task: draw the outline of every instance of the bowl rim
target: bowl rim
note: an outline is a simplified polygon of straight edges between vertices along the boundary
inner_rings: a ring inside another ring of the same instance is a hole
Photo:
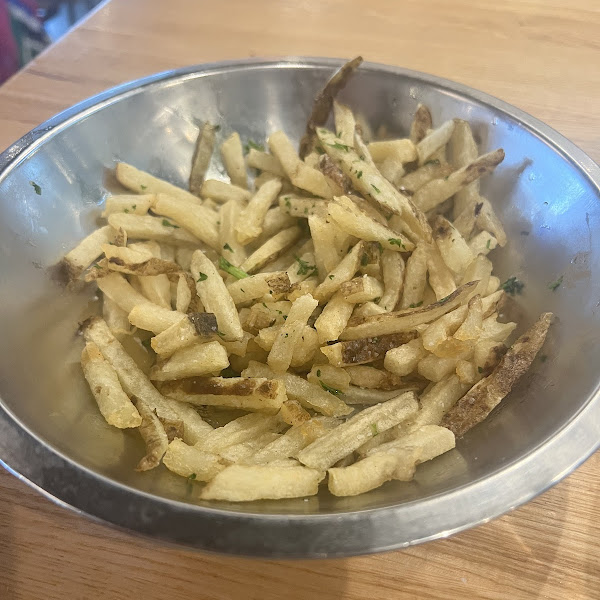
[[[99,521],[168,542],[179,543],[206,551],[267,558],[300,558],[339,557],[387,551],[445,537],[485,522],[512,510],[543,492],[570,473],[600,447],[600,383],[586,402],[555,434],[515,462],[505,465],[489,475],[449,491],[399,505],[340,513],[312,514],[264,514],[201,506],[157,496],[120,483],[79,464],[44,441],[19,420],[0,398],[0,465],[54,502]],[[49,138],[78,121],[109,105],[141,92],[143,88],[159,84],[163,86],[222,72],[252,69],[335,69],[345,61],[332,58],[287,57],[232,60],[190,66],[158,73],[119,85],[87,99],[59,113],[31,131],[0,154],[0,182]],[[594,186],[600,195],[600,167],[578,147],[547,125],[517,108],[489,95],[459,83],[404,68],[366,62],[360,69],[391,74],[429,84],[487,105],[516,121],[562,156]]]

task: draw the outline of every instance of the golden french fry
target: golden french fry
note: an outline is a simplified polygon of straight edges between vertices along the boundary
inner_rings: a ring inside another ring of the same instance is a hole
[[[377,163],[383,163],[387,158],[392,157],[403,163],[414,162],[417,158],[417,147],[409,138],[404,139],[400,139],[372,142],[367,145],[368,149],[372,158]]]
[[[218,202],[225,203],[231,200],[233,200],[244,203],[251,197],[251,193],[246,189],[218,180],[208,179],[203,182],[201,189],[201,196],[204,198],[210,198]]]
[[[157,467],[159,464],[168,447],[168,439],[164,428],[159,419],[153,410],[145,401],[138,397],[135,401],[135,406],[141,416],[141,422],[139,429],[141,435],[146,445],[146,455],[139,462],[136,468],[137,471],[146,471]]]
[[[300,403],[295,400],[288,399],[282,403],[282,405],[279,414],[282,420],[286,423],[292,426],[298,426],[311,419],[310,413],[303,408]]]
[[[186,318],[185,313],[171,310],[146,302],[147,303],[135,305],[128,315],[129,322],[134,326],[157,334],[162,332]]]
[[[190,175],[188,184],[190,192],[196,196],[201,196],[201,190],[204,179],[209,167],[214,148],[217,128],[206,121],[202,126],[196,141],[191,163]]]
[[[426,137],[427,133],[432,127],[432,117],[428,107],[420,103],[417,107],[411,126],[410,133],[410,139],[414,144],[418,144],[422,139]]]
[[[359,269],[366,245],[362,242],[358,242],[352,249],[324,279],[315,291],[314,296],[319,302],[323,302],[329,299],[333,294],[339,290],[343,283],[349,281]]]
[[[246,158],[247,165],[249,167],[268,172],[278,177],[287,177],[280,163],[276,157],[272,155],[254,148],[250,148]]]
[[[356,126],[355,119],[352,111],[349,107],[334,100],[333,107],[335,126],[336,131],[343,144],[353,147],[354,143],[354,137]]]
[[[313,215],[317,215],[323,217],[327,215],[327,201],[319,198],[312,198],[303,196],[299,196],[289,193],[279,196],[278,200],[280,209],[290,216],[297,218],[307,218]]]
[[[455,123],[453,119],[445,122],[437,129],[430,132],[417,144],[416,149],[419,165],[423,165],[436,151],[447,144],[451,137],[455,127]]]
[[[163,459],[163,464],[171,471],[183,477],[190,478],[197,481],[209,481],[226,467],[222,460],[218,455],[201,451],[193,446],[188,445],[180,439],[175,439],[169,444]]]
[[[426,353],[423,347],[422,340],[418,338],[407,343],[389,350],[386,353],[384,361],[384,367],[392,373],[401,376],[406,376],[413,372],[417,367],[420,360],[425,357]]]
[[[61,262],[65,269],[70,280],[74,280],[78,278],[89,265],[103,254],[102,246],[114,240],[115,236],[115,229],[107,225],[96,230],[83,239],[76,247],[67,253]]]
[[[223,142],[220,149],[223,162],[232,184],[244,189],[248,188],[246,168],[241,141],[238,133],[234,132]]]
[[[393,390],[401,387],[403,383],[401,377],[391,372],[382,369],[364,365],[345,366],[345,371],[348,375],[352,384],[359,387],[370,389]],[[312,367],[314,369],[319,367]]]
[[[282,230],[258,248],[241,264],[240,268],[247,273],[252,273],[257,271],[269,263],[275,260],[299,239],[302,233],[299,227],[294,226],[287,229]]]
[[[432,224],[433,236],[443,260],[450,269],[456,274],[462,274],[466,269],[475,257],[469,246],[460,233],[449,221],[442,216],[438,215],[434,220]]]
[[[116,229],[122,229],[126,232],[129,239],[152,240],[175,244],[181,244],[197,246],[200,244],[200,240],[185,229],[163,217],[158,217],[147,215],[140,215],[120,213],[113,213],[108,216],[108,221],[111,226]]]
[[[154,205],[156,198],[156,194],[143,194],[137,195],[121,194],[119,195],[112,195],[107,197],[104,210],[101,216],[106,217],[110,214],[115,213],[127,213],[139,215],[146,215],[149,209]]]
[[[314,365],[306,377],[308,381],[317,385],[322,385],[323,382],[326,387],[334,389],[345,393],[349,388],[350,380],[350,376],[344,369],[325,364],[321,365]]]
[[[382,276],[384,287],[384,292],[379,300],[378,304],[385,312],[392,312],[399,302],[404,282],[405,263],[400,253],[384,250],[381,257]]]
[[[400,459],[394,454],[379,453],[367,457],[349,466],[328,469],[328,489],[334,496],[355,496],[379,487],[387,481],[391,480]]]
[[[244,245],[259,237],[263,230],[262,225],[267,212],[281,190],[281,182],[275,178],[262,185],[249,201],[246,207],[241,211],[236,224],[237,241]]]
[[[337,340],[340,335],[345,328],[353,312],[354,305],[346,301],[339,291],[333,295],[324,307],[323,310],[315,322],[315,328],[317,332],[319,341],[322,345],[329,341]]]
[[[158,362],[150,371],[150,379],[156,381],[166,381],[188,377],[192,377],[218,373],[229,365],[227,351],[217,340],[205,343],[197,343],[178,350],[169,357]]]

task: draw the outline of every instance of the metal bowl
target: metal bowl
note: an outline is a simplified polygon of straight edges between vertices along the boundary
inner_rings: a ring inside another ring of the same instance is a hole
[[[495,174],[483,183],[484,194],[493,200],[509,234],[510,244],[493,255],[499,277],[518,276],[527,286],[511,307],[525,325],[544,309],[558,316],[543,352],[531,371],[486,422],[469,432],[454,451],[420,467],[413,483],[394,482],[357,498],[337,499],[324,492],[315,498],[239,505],[198,501],[193,485],[161,468],[141,475],[132,470],[143,449],[136,433],[119,431],[104,424],[84,383],[77,360],[81,345],[75,336],[79,320],[94,308],[91,292],[74,295],[52,281],[52,265],[93,228],[111,181],[110,169],[122,159],[183,186],[186,182],[191,153],[200,120],[221,123],[221,137],[237,129],[243,138],[261,139],[279,127],[296,139],[300,136],[313,96],[341,61],[325,59],[292,59],[274,61],[254,60],[192,67],[150,77],[115,88],[69,109],[31,132],[0,156],[0,458],[5,467],[58,503],[101,520],[150,536],[216,552],[269,557],[310,557],[341,556],[388,550],[442,537],[489,520],[529,500],[565,476],[597,448],[600,441],[600,339],[600,244],[592,232],[600,230],[600,168],[581,151],[548,127],[512,106],[461,85],[402,69],[372,64],[364,65],[343,93],[343,99],[377,126],[405,135],[418,102],[429,104],[436,122],[456,116],[470,121],[483,151],[503,146],[508,157]],[[554,292],[547,286],[561,277],[563,282]],[[223,174],[215,164],[211,176]]]

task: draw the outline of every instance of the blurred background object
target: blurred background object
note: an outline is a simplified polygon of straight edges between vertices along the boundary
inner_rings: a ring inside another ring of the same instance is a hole
[[[7,79],[36,56],[51,43],[63,35],[79,20],[98,4],[102,0],[0,0],[0,84]]]

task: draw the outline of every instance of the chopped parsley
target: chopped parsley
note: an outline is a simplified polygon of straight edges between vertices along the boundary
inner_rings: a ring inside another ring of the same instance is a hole
[[[319,155],[321,155],[325,154],[325,152],[321,146],[316,146],[315,150],[316,150]]]
[[[205,273],[199,272],[199,278],[198,276],[197,282],[201,282],[206,280],[209,277]]]
[[[371,426],[372,436],[375,437],[379,434],[378,428],[376,423],[372,423]]]
[[[179,226],[175,224],[172,223],[166,219],[163,219],[162,221],[162,225],[166,227],[179,228]]]
[[[41,195],[42,193],[42,189],[37,183],[33,181],[29,181],[30,185],[32,186],[34,190],[37,195]]]
[[[146,190],[147,188],[147,186],[142,184],[141,183],[140,187],[142,191]]]
[[[349,152],[349,146],[347,145],[336,142],[333,144],[328,144],[328,146],[333,147],[333,148],[347,152]]]
[[[357,171],[356,175],[358,179],[362,178],[363,173],[361,169],[360,171]]]
[[[133,210],[135,211],[137,207],[137,205],[135,204],[132,205],[132,210]]]
[[[238,267],[236,267],[229,262],[229,261],[220,256],[218,265],[220,269],[225,271],[233,276],[237,279],[242,279],[247,277],[250,275]]]
[[[521,294],[525,284],[513,276],[513,277],[508,278],[505,282],[501,284],[500,288],[509,294],[513,296],[516,294]]]
[[[287,338],[288,338],[289,334],[287,333],[286,332],[284,337]]]
[[[188,476],[188,480],[195,480],[197,476],[196,473],[192,473],[192,474]]]
[[[284,200],[285,204],[288,209],[291,209],[291,206],[290,197],[288,196],[284,198]]]
[[[381,243],[379,242],[377,242],[377,246],[380,253],[384,252],[383,251],[383,247]]]
[[[563,276],[561,275],[557,280],[553,282],[548,285],[548,289],[549,289],[554,292],[557,288],[561,286],[563,281]]]
[[[371,187],[376,191],[374,192],[380,193],[380,190],[373,184],[371,184]]]
[[[299,275],[304,275],[308,274],[310,275],[314,274],[318,274],[318,270],[316,265],[311,265],[306,261],[302,260],[299,256],[295,256],[295,260],[298,262],[299,266],[297,273]]]
[[[251,149],[252,149],[263,152],[265,151],[265,147],[261,144],[259,144],[250,139],[244,147],[244,154],[248,154],[250,150]]]
[[[394,238],[390,238],[389,240],[388,238],[388,243],[392,245],[396,245],[402,249],[406,250],[405,246],[401,239]]]
[[[486,248],[489,249],[490,249],[491,243],[491,239],[488,239],[486,244]]]
[[[226,337],[225,336],[225,333],[220,331],[215,332],[222,338]]]
[[[331,280],[333,280],[335,276],[336,275],[330,275],[327,277]]]
[[[262,304],[267,310],[268,308],[268,307],[265,302],[262,302]]]
[[[93,267],[96,269],[100,270],[101,268],[102,267],[98,264],[94,264]]]
[[[321,371],[319,368],[316,373],[317,377],[320,377],[321,375]]]
[[[322,381],[318,382],[324,390],[333,395],[339,396],[340,395],[344,393],[341,391],[331,387],[326,384]]]
[[[127,208],[125,208],[124,211],[124,213],[129,213],[129,209]]]
[[[216,125],[215,124],[214,129],[215,132],[219,132],[221,129],[221,125]]]
[[[417,303],[411,303],[409,306],[409,308],[415,308],[419,307],[423,305],[423,301],[421,301]]]
[[[227,251],[233,252],[233,251],[229,244],[227,243],[225,243],[225,245],[223,247],[224,250],[229,250]]]

